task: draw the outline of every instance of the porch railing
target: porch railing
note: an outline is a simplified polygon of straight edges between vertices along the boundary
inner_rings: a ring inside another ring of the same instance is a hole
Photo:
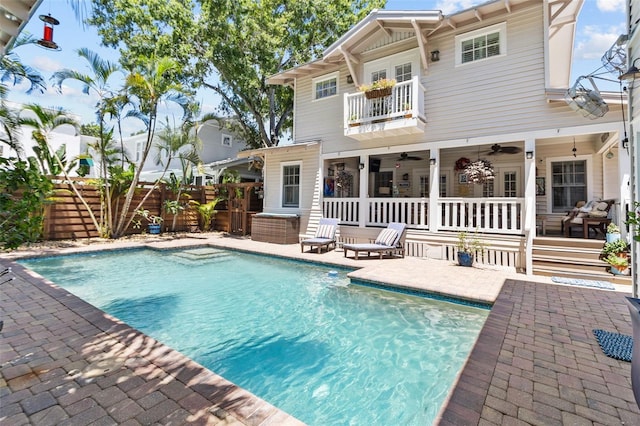
[[[383,120],[406,117],[410,116],[415,117],[422,115],[420,105],[424,105],[424,90],[419,90],[421,86],[417,76],[410,80],[398,83],[393,87],[391,95],[383,97],[371,99],[367,99],[363,92],[358,92],[345,94],[345,128],[349,125],[356,125],[370,123],[379,120]]]
[[[464,229],[487,233],[522,234],[524,227],[524,216],[523,212],[524,198],[442,198],[437,201],[441,215],[439,229],[444,230],[458,231]]]
[[[325,198],[323,204],[323,213],[325,217],[338,218],[344,225],[358,225],[361,213],[365,215],[364,220],[366,226],[385,226],[390,222],[405,222],[409,228],[418,229],[430,229],[429,225],[437,221],[439,230],[456,231],[467,229],[484,233],[507,234],[523,234],[524,224],[524,198],[442,198],[438,199],[439,218],[428,218],[428,198],[367,198],[361,204],[359,198]]]

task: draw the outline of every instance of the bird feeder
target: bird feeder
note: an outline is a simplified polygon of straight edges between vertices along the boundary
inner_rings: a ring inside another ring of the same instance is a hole
[[[41,47],[52,50],[61,50],[59,46],[53,41],[53,29],[55,25],[59,25],[60,22],[49,14],[50,15],[40,15],[38,18],[44,22],[44,31],[43,38],[37,41],[37,42]]]

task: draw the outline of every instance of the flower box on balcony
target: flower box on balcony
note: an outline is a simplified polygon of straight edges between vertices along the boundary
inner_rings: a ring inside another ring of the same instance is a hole
[[[364,92],[366,98],[368,99],[372,99],[384,97],[389,96],[392,94],[392,87],[387,87],[389,88],[384,88],[374,89],[367,91]]]

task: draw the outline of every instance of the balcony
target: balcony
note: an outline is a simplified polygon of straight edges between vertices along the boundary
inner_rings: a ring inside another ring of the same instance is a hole
[[[392,89],[391,95],[372,99],[367,99],[364,92],[357,92],[344,95],[344,106],[345,116],[344,127],[346,136],[359,140],[365,140],[383,137],[391,137],[408,134],[424,133],[426,128],[426,119],[424,113],[424,89],[416,75],[410,80],[396,84]]]

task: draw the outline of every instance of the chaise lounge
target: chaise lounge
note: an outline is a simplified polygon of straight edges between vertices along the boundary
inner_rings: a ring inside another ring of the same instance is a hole
[[[399,255],[404,259],[404,243],[406,235],[406,226],[404,223],[390,222],[387,227],[381,231],[373,243],[347,244],[343,244],[344,256],[346,257],[349,250],[355,252],[355,260],[358,260],[360,252],[366,252],[368,257],[372,253],[377,253],[382,260],[384,254],[388,254],[392,256]]]
[[[311,246],[310,252],[316,246],[318,253],[322,253],[322,249],[324,246],[328,252],[330,245],[333,245],[335,249],[336,239],[336,233],[339,220],[331,218],[321,218],[314,237],[300,241],[301,251],[304,252],[304,246]]]

